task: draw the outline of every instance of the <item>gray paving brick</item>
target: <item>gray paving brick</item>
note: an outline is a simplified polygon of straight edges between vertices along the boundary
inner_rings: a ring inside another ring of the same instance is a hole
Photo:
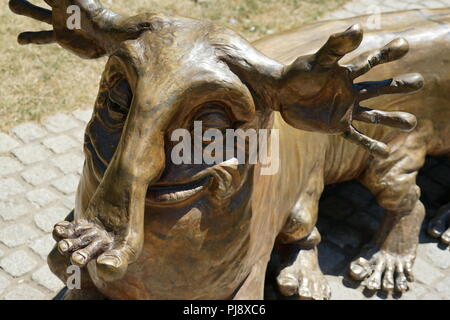
[[[86,123],[89,121],[90,121],[92,114],[92,108],[87,108],[89,109],[80,109],[76,110],[73,112],[72,113],[74,117],[83,122]]]
[[[450,277],[447,276],[447,278],[441,281],[440,280],[436,286],[436,290],[441,294],[447,297],[448,298],[450,298]]]
[[[331,300],[360,300],[364,297],[362,293],[358,290],[351,288],[346,287],[343,283],[343,277],[326,276],[326,278],[330,287],[332,293]]]
[[[63,282],[53,274],[50,270],[47,265],[45,265],[32,274],[32,279],[39,284],[44,287],[53,292],[54,292],[63,288],[64,286]]]
[[[34,220],[36,224],[42,231],[47,232],[52,232],[54,225],[59,222],[63,221],[69,212],[66,208],[62,207],[52,207],[54,208],[49,208],[41,211],[34,216]]]
[[[66,208],[67,207],[70,211],[71,210],[73,209],[75,205],[76,193],[69,195],[63,198],[62,201],[62,202]]]
[[[48,117],[42,121],[43,125],[50,131],[54,133],[59,133],[70,130],[80,125],[78,123],[72,116],[63,113],[59,113]]]
[[[47,131],[40,126],[36,123],[32,122],[28,122],[19,125],[13,128],[12,132],[23,141],[26,143],[45,137],[47,135]]]
[[[56,153],[62,153],[66,152],[71,149],[77,147],[79,144],[72,138],[66,135],[62,135],[54,137],[50,137],[41,142],[44,145],[51,150]]]
[[[413,270],[416,280],[428,285],[433,285],[435,281],[436,281],[444,275],[436,268],[429,263],[425,261],[420,257],[418,257],[415,262],[415,264],[413,268]]]
[[[43,188],[39,189],[35,189],[31,191],[30,191],[26,194],[26,198],[31,202],[36,205],[40,207],[44,207],[55,201],[59,199],[59,198],[55,193],[50,190],[46,188]]]
[[[444,250],[437,247],[436,243],[424,243],[419,246],[418,251],[418,255],[428,257],[429,259],[433,264],[441,269],[446,270],[450,268],[450,254],[448,250]]]
[[[75,192],[77,188],[79,182],[79,178],[77,175],[73,174],[69,174],[67,175],[54,181],[52,184],[56,189],[66,194],[71,194]]]
[[[11,281],[7,276],[0,273],[0,295],[7,289],[11,282]]]
[[[46,295],[42,292],[41,291],[34,288],[27,284],[20,284],[12,290],[5,295],[4,300],[41,300],[45,299]]]
[[[47,163],[42,163],[28,169],[24,171],[21,175],[23,179],[34,186],[38,186],[45,183],[58,177],[58,173],[52,166]]]
[[[69,153],[53,158],[51,162],[63,172],[66,174],[71,173],[76,173],[80,171],[83,166],[84,161],[84,157],[82,155],[75,153]]]
[[[10,151],[15,148],[20,146],[20,143],[16,140],[10,136],[4,133],[1,133],[0,131],[0,153],[5,153]]]
[[[27,252],[23,250],[19,250],[11,253],[5,257],[0,260],[0,267],[9,274],[14,277],[19,277],[29,272],[34,269],[37,264],[36,260]]]
[[[46,234],[46,235],[33,241],[32,242],[29,246],[33,251],[45,259],[51,251],[56,243],[51,234]]]
[[[19,246],[28,243],[32,239],[36,238],[39,234],[36,230],[29,226],[24,224],[14,224],[12,225],[6,226],[0,229],[0,242],[4,243],[7,246],[11,248]]]
[[[44,146],[38,145],[26,145],[26,146],[18,148],[12,151],[15,156],[23,163],[28,165],[37,162],[45,160],[47,160],[50,155],[50,153]]]
[[[85,126],[80,126],[70,131],[69,134],[77,140],[80,144],[84,143],[85,130]],[[81,144],[80,146],[80,151],[82,151]]]
[[[8,200],[13,196],[22,193],[26,190],[24,186],[17,179],[13,178],[2,178],[4,179],[0,179],[0,199],[1,201]]]
[[[8,221],[17,219],[26,214],[30,212],[31,212],[31,208],[24,203],[24,201],[20,199],[16,199],[12,201],[0,201],[0,215],[4,220]]]
[[[16,172],[22,170],[23,167],[18,161],[11,157],[0,157],[0,176],[6,176]]]

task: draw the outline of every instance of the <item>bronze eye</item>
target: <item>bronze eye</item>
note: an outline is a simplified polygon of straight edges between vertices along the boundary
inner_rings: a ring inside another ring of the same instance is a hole
[[[227,129],[232,127],[232,121],[226,111],[225,107],[217,105],[205,105],[195,116],[193,121],[201,121],[202,125],[203,131],[210,129],[217,129],[221,131],[225,131]]]

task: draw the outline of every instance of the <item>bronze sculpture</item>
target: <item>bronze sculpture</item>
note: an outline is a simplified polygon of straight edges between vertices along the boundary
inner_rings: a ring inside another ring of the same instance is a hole
[[[109,297],[115,299],[257,299],[262,298],[265,269],[275,242],[281,252],[284,245],[296,245],[295,256],[285,256],[290,262],[280,273],[278,280],[282,294],[317,299],[329,298],[330,292],[317,263],[317,244],[321,237],[315,227],[318,200],[325,184],[359,177],[388,212],[383,226],[368,254],[352,263],[351,274],[358,279],[368,278],[367,288],[404,291],[415,255],[419,229],[424,213],[414,179],[426,153],[448,153],[443,139],[433,150],[426,149],[431,129],[436,128],[440,140],[450,129],[429,121],[422,104],[392,103],[425,99],[425,93],[387,97],[382,94],[412,92],[422,87],[423,79],[418,73],[394,78],[398,70],[409,71],[408,64],[394,64],[391,69],[380,67],[378,75],[389,75],[385,81],[352,83],[376,65],[399,59],[408,52],[408,43],[403,39],[373,35],[363,49],[372,51],[343,67],[337,63],[361,44],[362,31],[357,25],[331,37],[317,53],[303,56],[323,40],[316,32],[317,39],[296,38],[302,30],[258,41],[252,46],[232,31],[202,21],[159,14],[147,14],[126,18],[107,10],[94,0],[46,0],[52,11],[36,7],[23,0],[12,0],[9,5],[13,11],[53,25],[53,31],[19,34],[19,43],[47,44],[55,42],[85,59],[110,55],[103,74],[93,116],[86,130],[85,150],[86,160],[73,217],[55,226],[54,235],[60,242],[47,259],[52,271],[64,281],[67,277],[66,269],[70,262],[83,267],[81,290],[69,290],[65,299]],[[201,120],[211,128],[276,128],[280,130],[280,170],[276,175],[260,176],[261,165],[246,165],[228,161],[215,165],[174,165],[168,156],[173,145],[167,137],[179,127],[189,128],[194,120]],[[78,5],[82,12],[81,29],[69,30],[66,26],[68,5]],[[349,20],[319,25],[318,29],[327,32],[348,25]],[[404,20],[394,22],[391,15],[383,16],[392,26],[416,19],[415,13],[403,13]],[[380,39],[393,41],[378,51]],[[449,113],[441,105],[440,121]],[[416,119],[409,111],[420,117],[419,127],[415,131]],[[386,112],[367,108],[372,105],[381,106]],[[272,56],[284,63],[294,62],[286,66],[266,56]],[[422,25],[419,35],[429,31]],[[431,17],[434,11],[420,11]],[[385,126],[407,130],[403,133]],[[372,138],[360,133],[352,124]]]

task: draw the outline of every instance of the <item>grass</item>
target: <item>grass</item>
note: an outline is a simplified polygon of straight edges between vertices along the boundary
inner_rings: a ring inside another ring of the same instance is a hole
[[[48,25],[20,16],[15,15],[9,11],[7,1],[2,0],[0,7],[0,130],[5,131],[18,123],[30,120],[37,120],[46,115],[57,112],[92,106],[96,97],[98,84],[105,59],[91,60],[82,60],[55,45],[39,46],[19,46],[15,39],[20,32],[47,29]],[[124,2],[119,0],[102,0],[103,5],[125,14],[134,14],[144,11],[165,12],[207,20],[227,26],[239,32],[249,40],[255,40],[267,34],[274,33],[312,22],[325,13],[334,10],[347,0],[137,0]],[[34,0],[34,4],[46,7],[44,0]]]

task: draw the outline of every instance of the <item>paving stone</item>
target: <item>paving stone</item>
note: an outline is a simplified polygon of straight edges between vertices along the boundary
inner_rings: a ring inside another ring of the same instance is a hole
[[[448,250],[439,249],[436,243],[424,243],[419,246],[418,250],[418,254],[421,256],[427,256],[433,263],[433,264],[441,269],[446,270],[450,268],[450,254]]]
[[[68,115],[63,113],[59,113],[48,117],[42,121],[43,125],[50,131],[55,133],[59,133],[70,130],[80,125],[78,123],[75,119]]]
[[[31,208],[30,208],[25,204],[23,200],[18,200],[16,199],[12,201],[0,201],[0,215],[4,220],[8,221],[17,219],[22,216],[30,212]]]
[[[63,153],[68,151],[69,150],[78,146],[78,143],[71,138],[65,135],[60,135],[62,136],[50,137],[46,139],[41,143],[51,150],[56,153]]]
[[[4,269],[8,273],[14,277],[19,277],[33,270],[37,263],[36,261],[30,254],[23,250],[19,250],[11,253],[5,257],[0,260],[0,267]]]
[[[446,276],[448,277],[439,282],[438,283],[436,286],[436,290],[440,293],[448,298],[450,298],[450,277]]]
[[[44,147],[40,145],[26,145],[26,146],[18,148],[12,151],[15,156],[23,163],[28,165],[29,164],[30,164],[48,159],[50,155],[50,152]]]
[[[85,123],[89,122],[92,116],[92,108],[88,108],[90,109],[80,109],[76,110],[72,113],[74,116],[76,118],[81,121]]]
[[[20,284],[4,296],[4,300],[41,300],[45,299],[45,294],[42,292],[34,288],[27,284]]]
[[[37,231],[27,225],[23,224],[12,224],[14,225],[7,226],[0,229],[0,241],[10,248],[19,246],[24,244],[28,242],[32,239],[37,237],[38,235]]]
[[[34,216],[34,220],[36,224],[39,228],[45,232],[52,232],[53,228],[55,224],[64,220],[69,213],[67,209],[62,207],[54,207],[52,208],[46,209],[38,213]]]
[[[442,298],[438,295],[432,292],[430,292],[420,297],[420,300],[442,300]]]
[[[48,234],[44,236],[35,240],[31,243],[29,247],[36,253],[45,259],[51,251],[56,243],[51,234]]]
[[[75,205],[76,195],[76,193],[69,195],[68,196],[63,198],[62,201],[64,205],[65,206],[70,210],[74,209]]]
[[[82,155],[74,153],[68,153],[70,154],[65,154],[52,159],[52,163],[56,166],[63,172],[66,174],[79,172],[80,170],[83,166],[84,162],[84,158]]]
[[[33,122],[27,122],[29,123],[24,123],[19,125],[15,127],[11,130],[16,136],[26,143],[42,138],[47,135],[47,131],[37,124]]]
[[[358,290],[354,288],[350,288],[346,287],[343,283],[343,278],[341,277],[325,276],[329,284],[332,293],[331,300],[360,300],[364,298],[363,294]]]
[[[75,192],[78,186],[79,181],[79,177],[74,174],[69,174],[53,182],[52,185],[58,190],[66,194],[71,194]]]
[[[51,166],[47,163],[43,163],[35,166],[25,171],[21,174],[24,180],[33,185],[36,186],[40,185],[54,179],[58,177],[58,172]]]
[[[0,274],[0,295],[7,289],[11,282],[10,279],[6,276],[2,274]]]
[[[13,178],[3,178],[5,179],[0,179],[0,200],[4,201],[5,200],[9,200],[11,197],[21,193],[25,191],[25,188],[17,179]]]
[[[38,270],[32,275],[32,279],[39,284],[53,292],[62,289],[64,286],[63,282],[52,273],[47,265],[45,265]]]
[[[20,146],[19,142],[8,135],[0,132],[0,153],[5,153],[10,151],[15,148]]]
[[[85,132],[85,128],[84,126],[80,126],[70,131],[70,135],[76,139],[80,144],[83,144],[84,142]],[[80,151],[82,151],[82,149],[80,146]]]
[[[53,202],[54,201],[58,200],[59,198],[55,193],[45,188],[40,188],[42,189],[36,189],[31,191],[26,194],[26,198],[31,202],[36,205],[40,207],[44,207]]]
[[[428,288],[424,285],[420,283],[416,282],[412,282],[414,283],[408,283],[409,289],[409,290],[402,295],[401,299],[404,300],[418,300],[420,296],[424,295],[428,292]]]
[[[11,157],[0,157],[0,176],[6,176],[16,172],[22,170],[23,166],[16,160]]]
[[[433,285],[434,282],[443,276],[443,274],[436,268],[429,263],[425,261],[420,257],[418,257],[415,262],[413,269],[414,277],[415,275],[416,280],[428,285]]]

